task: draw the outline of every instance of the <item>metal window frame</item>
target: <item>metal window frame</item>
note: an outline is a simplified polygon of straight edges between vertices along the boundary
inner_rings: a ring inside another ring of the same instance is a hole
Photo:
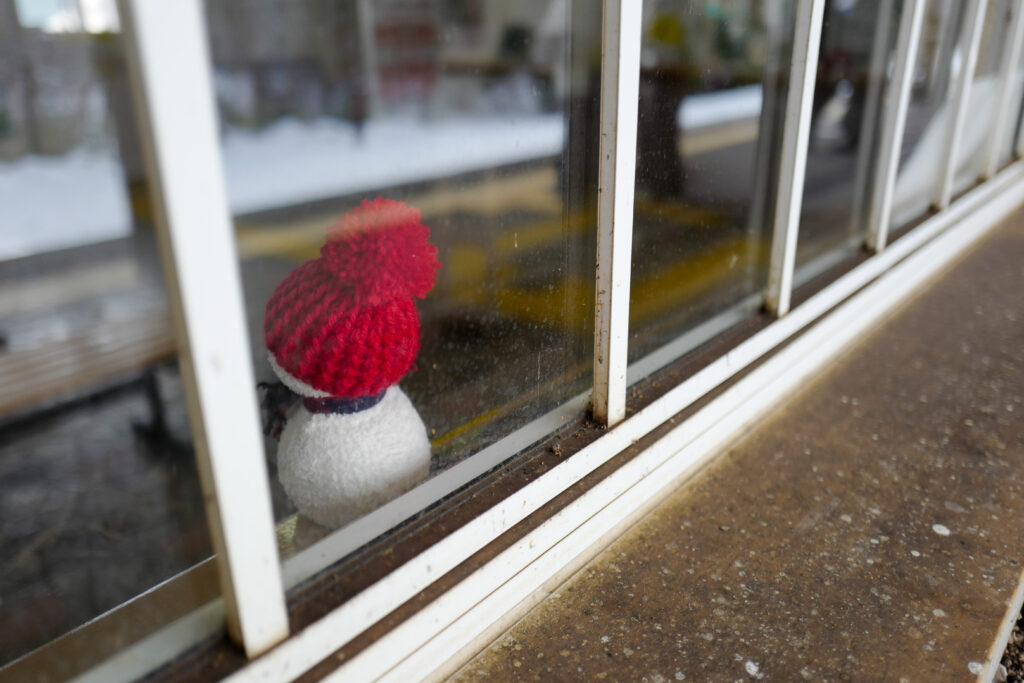
[[[163,248],[179,299],[174,305],[187,352],[183,369],[211,513],[210,522],[222,563],[225,609],[250,657],[286,634],[287,624],[254,400],[240,401],[253,387],[232,229],[223,190],[202,18],[198,0],[158,3],[145,0],[119,0],[143,106],[143,136],[165,223]],[[793,269],[824,0],[800,1],[780,174],[781,207],[775,214],[769,306],[780,318],[718,358],[589,445],[232,676],[231,680],[263,680],[297,675],[323,659],[472,554],[619,453],[813,323],[817,351],[805,355],[819,361],[838,351],[861,327],[835,334],[855,310],[865,326],[937,267],[936,263],[958,252],[1016,206],[1024,185],[1024,162],[1016,162],[790,311]],[[595,487],[565,514],[559,513],[528,538],[508,550],[446,594],[345,665],[344,672],[421,673],[424,662],[433,666],[480,633],[479,615],[519,604],[538,577],[551,576],[615,529],[705,458],[795,381],[780,381],[800,353],[787,349],[748,377],[770,377],[777,386],[766,394],[752,379],[737,385]],[[603,401],[603,417],[612,425],[621,399],[624,410],[637,94],[639,78],[640,2],[606,0],[605,47],[602,76],[601,213],[596,310],[600,321],[594,360],[606,348],[606,380],[595,379],[594,402]],[[185,94],[200,135],[173,120],[172,102]],[[903,284],[890,270],[905,260],[918,275]],[[883,126],[895,132],[902,124],[888,119],[905,114],[898,106],[884,115]],[[908,34],[903,72],[912,69],[912,29]],[[867,303],[850,298],[867,285],[877,295]],[[602,283],[619,284],[619,289],[601,294]],[[240,529],[257,542],[237,542]],[[146,640],[149,649],[163,637],[158,633]],[[925,0],[909,0],[919,11]],[[790,349],[810,345],[801,338]],[[626,68],[635,55],[635,73]]]
[[[1017,112],[1015,108],[1020,106],[1020,102],[1013,102],[1011,98],[1011,86],[1019,69],[1022,52],[1024,52],[1024,4],[1017,2],[1010,4],[1012,14],[1007,35],[1007,42],[1002,52],[999,70],[996,111],[996,117],[983,168],[980,178],[986,180],[992,177],[997,172],[1011,124],[1011,119]]]
[[[987,6],[986,0],[969,0],[966,11],[966,19],[959,44],[963,46],[966,54],[961,67],[961,72],[954,83],[950,97],[947,101],[952,109],[952,117],[948,125],[949,143],[946,147],[939,180],[932,206],[940,211],[950,205],[959,158],[961,145],[974,74],[976,68]]]
[[[154,201],[158,236],[169,282],[169,296],[179,342],[182,375],[209,525],[219,571],[228,631],[252,658],[288,637],[288,624],[267,478],[262,456],[262,444],[237,255],[223,177],[204,20],[200,1],[153,2],[146,0],[120,0],[119,9],[130,76],[135,87],[141,142]]]
[[[1024,158],[1024,116],[1022,116],[1013,142],[1013,157],[1016,159]],[[1021,102],[1022,106],[1024,106],[1024,102]]]
[[[888,76],[889,55],[888,49],[895,4],[894,0],[882,0],[878,9],[878,22],[875,29],[876,33],[872,46],[868,85],[864,108],[868,115],[863,117],[859,136],[860,144],[867,150],[874,148],[882,149],[881,145],[875,145],[880,122],[885,127],[884,105],[879,104],[886,101],[889,91],[888,86],[891,80]],[[865,196],[872,196],[867,194],[869,187],[874,188],[875,173],[868,174],[874,170],[870,153],[858,155],[855,176],[853,210],[854,224],[859,225],[869,222],[870,207],[865,207]],[[902,33],[898,27],[894,55],[897,57]],[[884,115],[878,116],[870,114],[880,110]],[[894,69],[893,76],[898,72]]]
[[[878,253],[886,247],[894,192],[913,81],[913,73],[918,53],[926,0],[906,0],[902,10],[893,68],[893,76],[885,93],[881,135],[874,170],[874,189],[869,210],[866,243],[868,250]]]
[[[611,428],[625,417],[631,262],[639,93],[642,10],[642,3],[634,0],[604,0],[603,13],[598,208],[598,242],[596,272],[593,413],[596,421]]]
[[[775,212],[768,284],[765,299],[765,307],[778,318],[789,313],[793,284],[793,275],[804,187],[807,152],[811,124],[813,97],[816,79],[825,0],[801,0],[797,6],[792,58],[784,121],[777,202]]]

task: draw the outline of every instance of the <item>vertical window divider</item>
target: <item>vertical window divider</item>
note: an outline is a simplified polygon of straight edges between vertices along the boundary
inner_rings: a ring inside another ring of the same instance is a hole
[[[1017,159],[1024,158],[1024,117],[1022,117],[1015,135],[1013,148],[1014,156]]]
[[[997,171],[1003,146],[1012,125],[1011,118],[1014,114],[1011,96],[1024,42],[1024,4],[1018,1],[1010,4],[1012,15],[1007,35],[1007,44],[1002,52],[997,87],[996,118],[986,154],[985,164],[980,178],[986,180],[994,176]]]
[[[886,247],[894,191],[911,92],[913,84],[913,76],[923,23],[925,0],[906,0],[903,7],[894,59],[892,79],[888,85],[883,106],[882,130],[878,148],[879,152],[875,161],[874,184],[868,218],[866,245],[869,250],[878,253]]]
[[[778,318],[784,316],[790,308],[793,275],[802,203],[810,127],[825,0],[800,0],[797,5],[792,58],[784,121],[778,188],[772,242],[768,285],[765,297],[765,307]]]
[[[202,6],[198,0],[155,2],[148,0],[120,0],[119,7],[143,150],[154,201],[157,227],[179,347],[180,363],[209,526],[218,565],[229,633],[252,658],[288,636],[288,623],[260,430],[237,256],[223,175]]]
[[[961,140],[963,135],[972,82],[977,61],[982,33],[986,4],[985,0],[970,0],[966,10],[966,24],[963,35],[966,42],[965,58],[961,66],[961,71],[953,85],[953,91],[947,102],[952,107],[952,117],[947,129],[949,142],[945,149],[944,160],[941,167],[942,173],[933,202],[934,209],[943,210],[950,204],[952,196]]]
[[[895,0],[882,0],[879,4],[874,39],[872,43],[867,91],[862,111],[869,114],[863,116],[860,128],[859,139],[861,148],[869,151],[879,146],[874,143],[885,123],[885,117],[875,117],[871,112],[883,111],[888,97],[889,37],[893,20]],[[875,195],[868,195],[868,188],[874,188],[875,172],[875,160],[870,153],[857,153],[852,212],[853,221],[856,226],[869,221],[870,207],[865,207],[865,197]]]
[[[625,416],[631,262],[639,91],[642,20],[642,3],[638,0],[604,0],[603,15],[598,212],[598,241],[595,298],[595,336],[593,414],[596,421],[610,427],[621,421]]]

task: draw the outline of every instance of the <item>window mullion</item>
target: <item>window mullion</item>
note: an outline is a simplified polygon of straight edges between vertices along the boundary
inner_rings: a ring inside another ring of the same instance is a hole
[[[642,3],[634,0],[605,0],[602,43],[601,104],[598,218],[598,240],[595,309],[594,394],[593,401],[594,419],[610,427],[625,417],[626,374],[628,343],[629,305],[640,65]]]
[[[788,91],[787,95],[779,173],[779,180],[773,234],[768,286],[765,301],[767,309],[780,318],[789,311],[795,258],[802,202],[807,152],[825,0],[801,0],[798,4]]]
[[[875,164],[874,183],[868,220],[867,247],[877,253],[884,249],[887,242],[893,196],[903,138],[924,14],[925,0],[907,0],[903,7],[893,66],[893,76],[887,88],[883,110],[882,131]]]
[[[288,625],[262,446],[236,252],[221,163],[202,6],[198,0],[163,2],[123,0],[119,3],[147,167],[153,193],[158,232],[179,344],[183,377],[210,529],[220,574],[229,631],[252,657],[287,637]]]
[[[966,56],[961,66],[961,71],[954,84],[948,103],[952,110],[952,118],[948,130],[949,134],[943,163],[941,167],[942,173],[933,202],[934,207],[941,210],[948,206],[952,197],[954,181],[958,163],[959,150],[965,124],[972,82],[978,56],[983,27],[986,4],[983,0],[970,0],[966,10],[966,25],[963,35],[966,42]]]
[[[873,113],[883,111],[888,97],[889,59],[889,39],[892,23],[899,15],[895,10],[895,0],[881,0],[879,5],[868,73],[868,84],[862,112],[872,113],[862,117],[859,135],[859,148],[868,151],[879,148],[875,141],[885,127],[886,117]],[[872,206],[866,206],[867,200],[874,196],[868,190],[874,190],[876,185],[876,157],[869,153],[857,153],[852,213],[854,223],[858,226],[869,223]]]
[[[1013,155],[1016,159],[1024,158],[1024,118],[1023,116],[1018,126],[1014,140]]]
[[[981,178],[986,180],[995,175],[1004,149],[1003,145],[1011,125],[1011,119],[1015,112],[1013,108],[1016,103],[1012,101],[1011,94],[1015,91],[1014,84],[1024,43],[1024,4],[1019,2],[1011,4],[1012,17],[1007,35],[1007,43],[1002,53],[997,88],[996,117]]]

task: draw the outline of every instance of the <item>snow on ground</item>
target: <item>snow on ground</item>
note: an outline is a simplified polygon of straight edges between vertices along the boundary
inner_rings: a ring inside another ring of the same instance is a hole
[[[238,214],[361,192],[371,194],[379,188],[448,176],[561,154],[565,123],[561,113],[438,118],[380,117],[367,122],[360,136],[352,124],[328,118],[306,123],[286,118],[257,131],[229,129],[222,142],[231,211]],[[0,165],[0,260],[123,236],[130,232],[130,209],[115,151],[82,147],[59,157],[27,157]],[[943,148],[947,113],[943,107],[932,120],[914,151],[904,164],[895,189],[893,216],[896,224],[928,207],[936,168]],[[689,131],[758,116],[762,102],[761,86],[755,85],[683,98],[676,118],[682,130]],[[979,121],[989,119],[996,93],[991,77],[980,77],[971,90],[970,110]],[[962,171],[984,143],[990,124],[967,126],[958,161]],[[1019,75],[1014,90],[1018,98],[1024,86]]]
[[[284,118],[258,131],[229,130],[223,139],[223,155],[231,212],[239,214],[436,178],[560,154],[565,125],[561,113],[518,117],[448,118],[435,121],[411,118],[379,118],[367,122],[360,137],[352,124],[332,119],[305,122]],[[11,163],[0,163],[0,260],[124,236],[130,232],[130,210],[117,158],[113,151],[78,148],[60,157],[28,156]]]
[[[677,113],[677,123],[681,130],[687,131],[734,122],[759,116],[762,102],[762,85],[757,84],[725,90],[684,97]]]
[[[405,118],[383,118],[367,121],[360,139],[351,123],[325,119],[308,124],[292,119],[284,119],[258,131],[230,131],[225,137],[223,149],[231,208],[237,214],[281,206],[484,169],[561,153],[564,124],[561,113],[518,117],[450,118],[433,121]]]
[[[367,121],[360,136],[352,124],[334,119],[305,122],[287,117],[257,131],[229,129],[223,138],[223,155],[231,212],[240,214],[359,192],[373,193],[377,188],[432,179],[561,154],[565,124],[562,113],[517,115],[463,116],[441,118],[381,117]],[[0,260],[123,236],[130,232],[130,210],[116,155],[113,151],[79,148],[61,157],[26,157],[11,163],[0,163]],[[758,116],[762,89],[758,85],[685,97],[677,118],[684,131]]]
[[[926,127],[910,156],[904,161],[894,187],[891,220],[894,226],[902,225],[924,213],[932,203],[947,151],[951,111],[947,102],[938,108]],[[998,84],[994,75],[983,75],[975,78],[969,91],[968,104],[968,123],[965,127],[957,152],[954,195],[966,189],[975,182],[981,173],[984,157],[981,153],[990,142],[997,106]],[[1024,87],[1023,76],[1018,74],[1013,90],[1011,101],[1019,101]],[[1002,150],[1010,147],[1008,136],[997,143]]]
[[[0,163],[0,259],[8,259],[49,250],[101,241],[127,235],[130,229],[130,209],[119,162],[112,151],[78,148],[60,157],[27,156],[11,163]]]

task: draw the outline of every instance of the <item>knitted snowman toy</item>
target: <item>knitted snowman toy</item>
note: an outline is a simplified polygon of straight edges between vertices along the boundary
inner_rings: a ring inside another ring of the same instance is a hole
[[[413,297],[423,298],[431,288],[440,264],[419,210],[396,201],[377,198],[342,216],[329,230],[320,256],[297,267],[276,289],[267,303],[264,330],[270,365],[284,386],[302,400],[286,417],[278,402],[278,424],[270,430],[279,434],[278,471],[283,488],[300,513],[322,525],[336,529],[413,487],[427,476],[430,463],[430,445],[422,419],[397,383],[411,368],[419,348],[419,321]],[[269,392],[280,398],[283,388]]]

